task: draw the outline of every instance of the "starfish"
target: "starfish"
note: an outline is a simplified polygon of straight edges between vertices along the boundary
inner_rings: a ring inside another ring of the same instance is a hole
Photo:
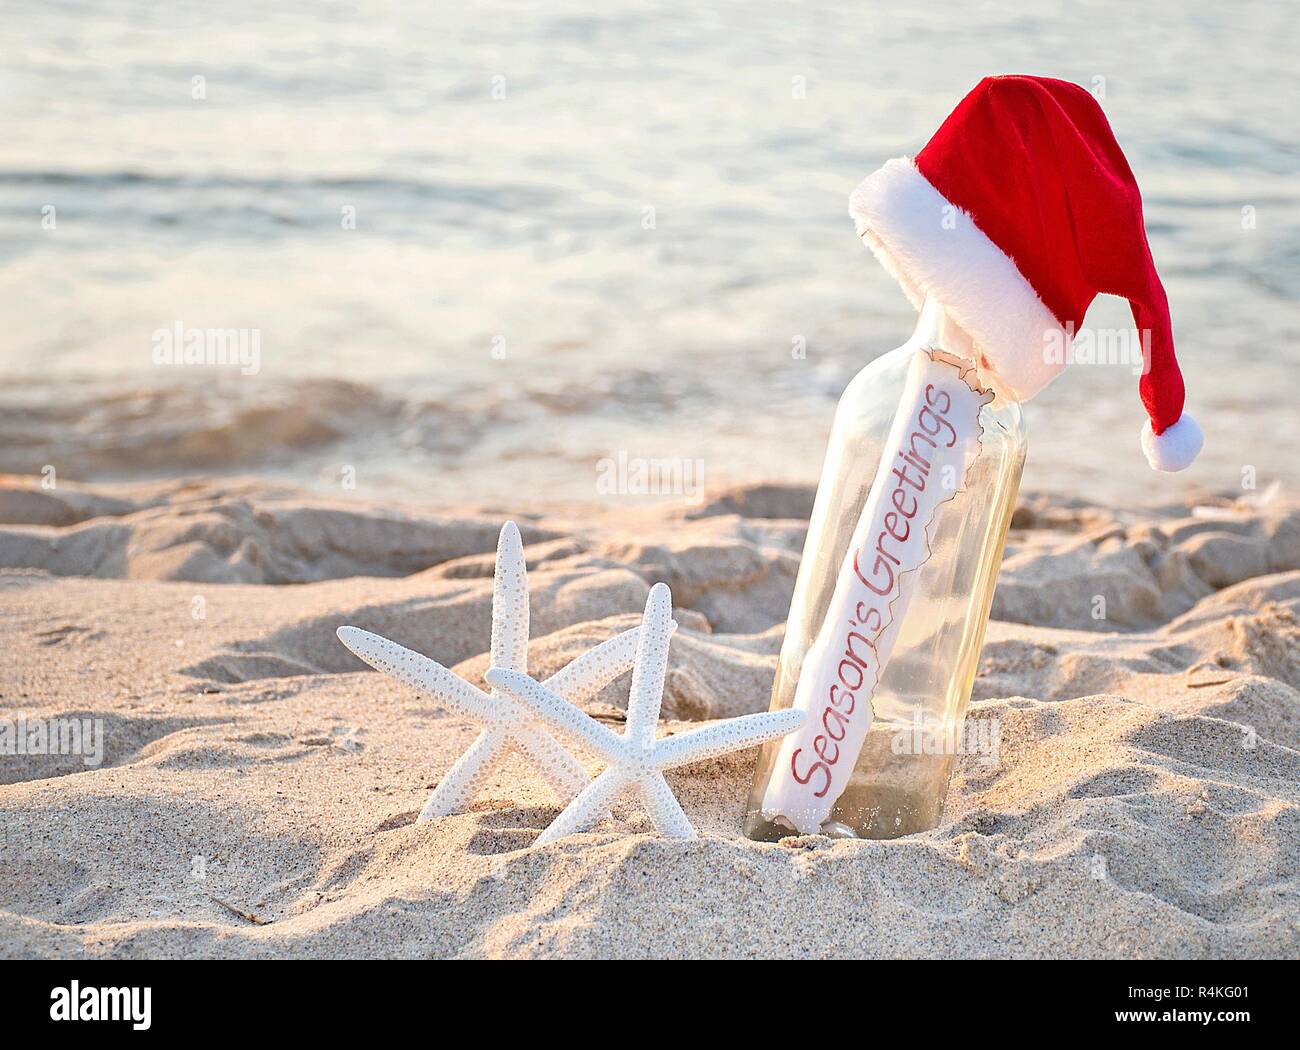
[[[655,739],[667,667],[669,642],[676,625],[671,618],[671,593],[661,582],[651,589],[646,603],[631,684],[624,735],[620,736],[568,701],[554,689],[510,668],[495,667],[486,672],[487,681],[495,688],[516,698],[562,734],[578,739],[609,765],[576,796],[537,840],[539,845],[588,828],[598,821],[616,798],[632,788],[639,792],[651,820],[663,835],[673,838],[694,838],[696,833],[662,774],[664,770],[753,746],[785,735],[803,724],[804,711],[791,709],[732,718],[663,739]]]
[[[430,658],[377,635],[352,626],[338,628],[339,641],[366,663],[485,728],[442,778],[417,818],[417,823],[463,811],[475,797],[492,768],[511,750],[523,754],[565,802],[579,793],[590,780],[586,769],[546,731],[529,710],[494,688],[487,694]],[[492,611],[491,662],[495,666],[526,672],[529,628],[529,607],[526,568],[520,533],[513,522],[506,522],[500,533],[496,561]],[[641,631],[639,626],[614,637],[583,654],[546,681],[548,689],[577,703],[587,699],[632,667]]]

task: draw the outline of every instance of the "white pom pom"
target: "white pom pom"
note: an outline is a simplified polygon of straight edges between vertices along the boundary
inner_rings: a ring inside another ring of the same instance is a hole
[[[1183,413],[1177,421],[1158,435],[1154,433],[1150,420],[1145,421],[1141,434],[1141,444],[1150,466],[1156,470],[1170,472],[1180,471],[1191,465],[1201,450],[1204,441],[1201,428],[1189,414]]]

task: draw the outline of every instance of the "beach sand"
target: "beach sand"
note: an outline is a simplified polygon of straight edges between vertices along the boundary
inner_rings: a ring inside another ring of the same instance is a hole
[[[547,788],[514,758],[497,770],[473,811],[416,827],[413,820],[440,775],[476,734],[475,727],[364,667],[333,636],[339,624],[356,624],[426,653],[478,682],[487,666],[493,551],[502,520],[517,520],[527,545],[532,596],[531,671],[548,674],[594,643],[635,623],[651,583],[668,582],[678,608],[661,733],[694,721],[765,709],[813,491],[775,484],[730,490],[694,506],[627,501],[530,513],[503,506],[431,509],[307,492],[257,478],[42,489],[34,479],[9,478],[0,492],[0,717],[103,719],[102,764],[74,755],[0,755],[0,956],[403,956],[693,956],[1300,957],[1300,510],[1279,500],[1190,499],[1187,506],[1128,512],[1027,494],[1016,514],[969,716],[999,725],[998,761],[961,757],[940,827],[889,843],[802,837],[759,845],[738,832],[756,753],[744,752],[669,775],[701,839],[665,842],[632,805],[592,832],[538,848],[532,842],[559,810]],[[626,698],[626,677],[588,706],[617,727]]]

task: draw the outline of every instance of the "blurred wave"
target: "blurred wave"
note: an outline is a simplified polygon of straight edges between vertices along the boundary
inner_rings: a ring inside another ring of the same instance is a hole
[[[1095,499],[1164,500],[1185,484],[1237,487],[1245,470],[1295,483],[1300,420],[1289,399],[1299,383],[1300,145],[1289,135],[1300,79],[1283,4],[1157,6],[1137,18],[1118,0],[1024,7],[1008,2],[750,4],[692,10],[651,2],[453,5],[226,5],[75,2],[56,6],[20,0],[10,18],[24,26],[24,47],[10,52],[0,98],[9,132],[0,193],[0,468],[93,479],[187,472],[272,471],[313,483],[350,463],[364,480],[468,498],[586,497],[598,459],[614,453],[702,458],[716,481],[815,478],[836,397],[856,369],[908,336],[912,314],[899,291],[851,235],[846,194],[887,157],[916,151],[966,89],[987,72],[1041,72],[1079,82],[1099,95],[1144,189],[1152,248],[1169,290],[1190,403],[1210,436],[1202,462],[1187,476],[1151,479],[1135,451],[1142,412],[1127,368],[1076,368],[1029,406],[1033,437],[1026,484],[1078,491]],[[258,332],[263,355],[257,373],[158,366],[150,352],[153,333],[177,325]],[[1131,326],[1122,303],[1101,301],[1088,316],[1094,326]]]

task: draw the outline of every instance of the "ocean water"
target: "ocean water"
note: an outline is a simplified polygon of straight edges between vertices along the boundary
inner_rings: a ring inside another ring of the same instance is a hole
[[[1025,484],[1111,502],[1178,499],[1188,484],[1226,490],[1299,481],[1300,157],[1294,19],[1284,3],[1131,5],[1119,3],[739,3],[691,6],[641,2],[516,4],[118,3],[10,3],[0,90],[6,129],[0,178],[0,470],[104,480],[201,473],[268,473],[319,487],[452,502],[608,498],[607,463],[683,463],[692,482],[816,479],[836,397],[860,366],[906,339],[914,319],[904,296],[855,238],[845,205],[853,185],[887,158],[917,151],[959,98],[984,74],[1029,71],[1077,81],[1097,93],[1143,187],[1151,246],[1170,295],[1189,402],[1209,436],[1202,462],[1182,476],[1152,475],[1137,448],[1142,413],[1129,365],[1076,366],[1030,405],[1031,449]],[[242,334],[246,360],[200,366],[166,360],[176,330]],[[1125,304],[1099,299],[1090,326],[1128,328]]]

